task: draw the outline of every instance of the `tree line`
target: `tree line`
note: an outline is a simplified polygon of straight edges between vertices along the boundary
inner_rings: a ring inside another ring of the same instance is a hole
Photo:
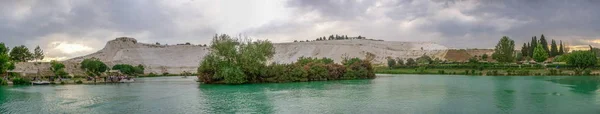
[[[509,38],[505,36],[499,41],[495,48],[494,54],[492,55],[495,60],[501,63],[508,63],[513,62],[516,60],[520,61],[532,59],[539,63],[544,62],[548,60],[548,58],[553,58],[557,61],[561,62],[565,62],[570,65],[576,66],[576,71],[580,71],[587,68],[595,66],[598,62],[598,57],[594,48],[590,46],[590,51],[584,51],[583,50],[577,51],[573,51],[569,53],[565,49],[564,45],[561,40],[559,45],[557,45],[557,42],[553,39],[549,47],[544,35],[541,35],[540,41],[534,36],[531,42],[525,43],[520,53],[514,51],[514,41]]]
[[[531,42],[529,42],[523,43],[523,45],[521,49],[521,54],[522,58],[517,58],[520,60],[527,60],[532,59],[536,61],[537,62],[542,62],[546,60],[548,58],[552,58],[565,54],[565,48],[563,42],[561,41],[560,40],[558,44],[553,38],[549,46],[548,43],[544,35],[542,33],[539,40],[538,40],[536,36],[531,37]]]
[[[348,37],[348,35],[339,35],[335,34],[337,35],[331,35],[327,37],[328,36],[319,37],[312,41],[318,41],[333,40],[341,40],[356,39],[365,39],[367,38],[360,35],[356,37]],[[294,42],[310,42],[310,40],[302,41],[294,40]]]

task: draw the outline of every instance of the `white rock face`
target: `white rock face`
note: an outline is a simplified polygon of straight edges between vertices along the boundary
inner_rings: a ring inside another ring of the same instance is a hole
[[[102,50],[92,54],[67,60],[62,62],[67,64],[67,72],[77,75],[84,75],[77,63],[79,63],[87,58],[97,58],[104,62],[110,66],[117,64],[144,65],[146,68],[145,73],[156,73],[160,74],[166,72],[176,74],[187,72],[195,73],[200,62],[209,52],[209,48],[197,45],[169,45],[171,46],[139,43],[134,38],[118,38],[108,42]],[[284,43],[274,43],[275,54],[269,62],[286,63],[291,63],[295,61],[300,57],[315,57],[320,58],[325,57],[333,59],[336,62],[341,62],[343,57],[354,57],[365,58],[367,53],[375,54],[374,64],[386,64],[386,57],[398,57],[403,59],[419,57],[423,55],[427,55],[436,58],[444,59],[447,48],[438,44],[426,42],[403,42],[363,40],[356,39],[352,40],[342,40],[320,41],[306,42]],[[20,71],[34,70],[31,65],[22,64],[17,66]],[[46,68],[35,68],[35,70],[40,69],[48,69]]]

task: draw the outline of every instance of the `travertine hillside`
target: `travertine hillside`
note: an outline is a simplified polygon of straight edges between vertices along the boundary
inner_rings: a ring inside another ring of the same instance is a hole
[[[160,45],[141,43],[132,38],[126,38],[124,37],[109,41],[103,49],[89,55],[78,57],[63,61],[67,66],[67,71],[76,75],[83,75],[83,71],[79,69],[78,63],[87,58],[98,58],[106,63],[110,66],[117,64],[127,64],[136,65],[140,64],[146,67],[145,73],[167,73],[178,74],[184,72],[196,72],[199,63],[209,52],[208,47],[196,45]],[[384,64],[387,57],[397,57],[405,59],[410,58],[416,58],[423,55],[428,55],[437,58],[443,59],[446,54],[447,47],[438,44],[426,42],[407,42],[385,41],[362,40],[356,39],[354,40],[340,40],[320,41],[306,42],[284,43],[274,43],[276,53],[270,62],[285,63],[290,63],[295,61],[300,57],[326,57],[334,59],[337,62],[341,62],[343,57],[357,57],[364,58],[367,53],[375,54],[374,64]],[[44,72],[44,69],[49,70],[48,68],[32,68],[36,65],[30,65],[27,63],[21,63],[15,71],[34,72],[40,69]]]

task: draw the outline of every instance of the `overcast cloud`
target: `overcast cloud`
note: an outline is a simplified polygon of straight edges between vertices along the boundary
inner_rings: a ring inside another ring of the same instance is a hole
[[[533,36],[543,34],[551,39],[563,40],[571,45],[591,45],[600,46],[600,1],[593,0],[430,0],[265,0],[104,0],[1,0],[0,5],[0,39],[11,47],[18,45],[25,45],[33,49],[38,44],[47,52],[47,58],[60,58],[64,59],[92,53],[102,48],[108,40],[123,36],[134,37],[140,42],[170,44],[189,42],[196,44],[207,44],[215,33],[240,34],[259,39],[268,39],[275,42],[289,42],[295,40],[311,40],[317,37],[333,34],[343,34],[352,36],[361,35],[370,38],[397,41],[421,41],[436,42],[452,48],[492,48],[502,36],[508,36],[515,40],[519,47]]]

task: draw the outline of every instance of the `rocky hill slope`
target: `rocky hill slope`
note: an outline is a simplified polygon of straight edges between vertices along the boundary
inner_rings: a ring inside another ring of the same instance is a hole
[[[156,74],[166,73],[177,74],[185,72],[189,72],[194,73],[203,57],[210,52],[208,47],[197,45],[160,45],[141,43],[132,38],[121,37],[108,42],[104,48],[95,53],[62,61],[67,67],[67,71],[76,75],[83,75],[83,71],[79,69],[78,63],[87,58],[97,58],[104,62],[110,66],[117,64],[127,64],[136,65],[140,64],[146,67],[145,73],[158,73]],[[444,60],[449,48],[439,44],[427,42],[408,42],[386,41],[378,41],[354,39],[352,40],[339,40],[319,41],[305,42],[283,43],[274,43],[275,51],[276,52],[270,62],[285,63],[291,63],[295,61],[300,57],[326,57],[334,59],[335,62],[341,62],[343,57],[355,57],[364,58],[367,53],[375,54],[374,64],[386,64],[386,57],[400,58],[404,59],[411,58],[416,58],[423,55],[427,55]],[[34,72],[40,69],[42,73],[49,68],[36,68],[41,66],[25,63],[21,63],[15,71],[30,72]]]

